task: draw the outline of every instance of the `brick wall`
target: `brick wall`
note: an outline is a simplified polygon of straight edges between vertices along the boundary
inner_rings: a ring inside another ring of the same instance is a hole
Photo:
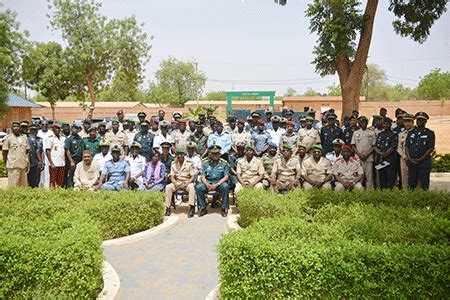
[[[2,131],[6,131],[6,129],[11,127],[11,122],[14,121],[27,120],[31,121],[32,112],[30,107],[11,107],[3,119],[0,120],[0,130]]]

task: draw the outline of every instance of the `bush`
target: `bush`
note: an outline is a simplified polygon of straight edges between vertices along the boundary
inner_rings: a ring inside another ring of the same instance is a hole
[[[223,298],[337,298],[363,297],[418,298],[424,297],[446,298],[448,291],[447,273],[450,266],[450,254],[448,246],[449,222],[447,218],[441,218],[441,212],[411,207],[397,207],[382,205],[360,204],[339,205],[327,204],[308,220],[290,217],[265,219],[250,226],[244,230],[232,232],[222,238],[218,247],[220,264],[219,268],[221,276],[221,293]]]
[[[38,189],[0,189],[0,279],[2,283],[0,289],[0,298],[94,298],[101,291],[102,240],[120,237],[148,229],[162,223],[164,209],[162,192],[94,192],[57,189],[52,190]]]
[[[2,160],[0,160],[0,177],[7,177],[6,172],[6,165],[4,161]]]
[[[438,154],[434,151],[433,150],[432,157],[432,171],[435,172],[450,172],[450,154]]]
[[[361,203],[378,205],[382,204],[387,206],[398,207],[411,207],[419,209],[428,209],[446,214],[448,210],[448,204],[450,201],[450,193],[441,191],[405,190],[382,190],[343,192],[335,192],[331,190],[313,190],[307,191],[295,190],[283,195],[273,195],[269,192],[261,189],[244,189],[238,194],[240,214],[239,224],[243,227],[246,227],[255,222],[265,218],[284,216],[300,217],[306,220],[311,219],[317,211],[327,204],[338,204],[347,205],[353,203]]]

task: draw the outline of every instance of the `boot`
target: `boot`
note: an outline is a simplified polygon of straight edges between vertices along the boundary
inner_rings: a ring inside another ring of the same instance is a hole
[[[204,209],[201,209],[200,213],[200,217],[201,217],[207,214],[207,212],[206,208],[202,208]]]
[[[188,214],[188,218],[192,218],[194,216],[195,212],[195,207],[194,205],[190,205],[190,209]]]
[[[167,207],[165,212],[165,216],[170,216],[171,215],[171,211],[170,207]]]
[[[226,217],[228,212],[228,210],[226,209],[222,209],[221,211],[221,215],[222,217]]]

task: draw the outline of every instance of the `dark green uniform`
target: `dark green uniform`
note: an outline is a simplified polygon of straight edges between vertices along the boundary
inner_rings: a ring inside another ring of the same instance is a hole
[[[76,135],[71,134],[66,138],[65,143],[65,150],[69,150],[70,153],[75,164],[79,163],[82,159],[82,153],[84,149],[84,144],[82,139],[78,134]],[[72,188],[74,184],[73,179],[74,174],[74,170],[70,170],[70,166],[67,171],[68,173],[66,174],[67,182],[67,186]],[[66,161],[66,165],[70,164],[68,163],[70,162]]]
[[[148,133],[144,135],[142,132],[138,132],[134,137],[134,141],[135,141],[139,142],[141,146],[140,152],[141,156],[142,154],[146,159],[148,163],[151,159],[153,147],[154,136],[152,133]],[[169,169],[166,170],[170,170],[170,167]]]
[[[213,162],[209,160],[204,160],[204,164],[200,174],[205,177],[208,183],[212,184],[216,183],[220,180],[226,176],[229,176],[229,165],[225,160],[221,159],[217,162]],[[201,209],[206,209],[206,204],[205,197],[208,191],[204,183],[199,183],[196,187],[196,191],[198,204]],[[229,186],[227,182],[223,182],[222,184],[217,187],[216,191],[221,194],[222,202],[222,210],[226,210],[228,207],[228,202]]]
[[[96,155],[94,154],[100,153],[100,142],[99,138],[94,138],[96,139],[92,140],[88,137],[84,137],[86,138],[83,138],[84,149],[90,151],[93,157]]]

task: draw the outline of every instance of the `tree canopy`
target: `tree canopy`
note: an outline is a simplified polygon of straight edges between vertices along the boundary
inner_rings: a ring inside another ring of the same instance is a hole
[[[418,86],[417,91],[419,98],[424,99],[428,99],[439,100],[443,99],[445,100],[450,99],[450,72],[443,72],[439,69],[435,69],[421,79]]]

